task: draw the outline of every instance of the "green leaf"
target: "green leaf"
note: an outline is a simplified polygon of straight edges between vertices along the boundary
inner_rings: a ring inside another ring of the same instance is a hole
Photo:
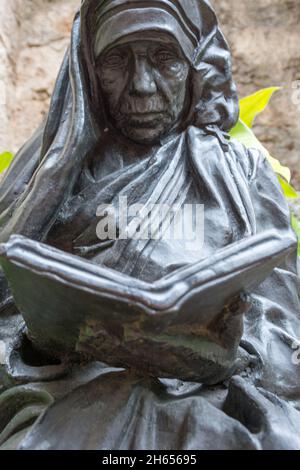
[[[298,256],[300,256],[300,221],[294,216],[296,215],[292,215],[292,226],[294,230],[295,231],[298,238]]]
[[[13,154],[9,152],[5,152],[1,154],[0,155],[0,174],[6,170],[9,166],[13,159]]]
[[[248,127],[252,128],[255,119],[257,115],[264,111],[268,104],[273,94],[277,91],[281,89],[280,87],[269,87],[271,88],[266,88],[259,91],[255,93],[240,100],[240,118]]]
[[[270,163],[274,171],[278,176],[282,188],[285,196],[290,199],[294,199],[299,197],[296,191],[289,183],[291,178],[291,173],[288,167],[283,166],[278,160],[271,156],[267,149],[265,148],[257,138],[251,128],[253,124],[255,117],[265,109],[269,102],[272,96],[281,87],[271,87],[259,91],[245,98],[240,101],[240,118],[237,124],[230,133],[231,138],[235,138],[246,146],[246,148],[255,148],[261,151],[266,157]]]
[[[255,148],[260,150],[266,157],[269,161],[274,171],[288,182],[290,181],[291,177],[291,173],[289,168],[282,166],[280,162],[269,154],[268,150],[265,148],[257,138],[251,129],[240,119],[236,125],[231,131],[230,134],[231,138],[234,138],[244,144],[246,148]]]
[[[290,187],[289,183],[291,179],[291,172],[289,168],[282,165],[281,164],[278,160],[273,157],[268,153],[267,157],[274,171],[280,176],[286,180],[288,186],[289,185]]]

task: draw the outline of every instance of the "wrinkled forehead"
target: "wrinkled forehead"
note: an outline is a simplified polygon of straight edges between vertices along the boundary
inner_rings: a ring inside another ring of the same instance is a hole
[[[147,3],[145,1],[138,5],[134,4],[135,8],[132,8],[130,2],[123,4],[121,8],[112,8],[108,11],[103,10],[99,11],[96,20],[96,24],[94,44],[94,52],[95,58],[98,58],[103,51],[125,40],[128,42],[128,37],[135,38],[136,41],[147,36],[154,41],[159,39],[163,42],[173,41],[174,43],[179,44],[184,55],[189,62],[192,62],[193,56],[198,43],[198,38],[194,31],[190,26],[188,22],[183,20],[182,16],[175,12],[164,8],[151,6],[151,2]]]
[[[110,44],[102,51],[100,55],[103,55],[112,49],[121,46],[138,46],[139,44],[160,45],[165,45],[170,47],[176,50],[180,55],[185,56],[177,39],[168,33],[165,32],[159,33],[155,31],[143,31],[143,32],[122,36],[115,42]]]

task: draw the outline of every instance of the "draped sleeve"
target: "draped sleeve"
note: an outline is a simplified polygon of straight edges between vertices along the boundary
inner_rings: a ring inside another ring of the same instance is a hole
[[[295,359],[295,350],[299,344],[300,334],[300,280],[297,270],[297,239],[291,226],[291,218],[289,208],[280,186],[278,179],[266,158],[259,150],[244,150],[243,154],[247,153],[247,158],[240,159],[238,163],[248,181],[249,192],[255,216],[255,229],[257,233],[273,228],[283,234],[288,234],[295,239],[295,250],[287,256],[283,263],[275,269],[270,276],[251,293],[252,301],[252,306],[245,319],[245,333],[241,344],[250,353],[255,355],[258,360],[258,366],[254,376],[256,385],[274,393],[283,398],[295,402],[296,407],[300,405],[300,365]],[[234,143],[235,154],[241,155],[241,145]]]

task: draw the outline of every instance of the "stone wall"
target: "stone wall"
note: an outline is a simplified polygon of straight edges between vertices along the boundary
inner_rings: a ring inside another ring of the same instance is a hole
[[[295,183],[300,189],[300,98],[298,107],[292,103],[292,83],[300,78],[300,0],[215,0],[214,2],[226,35],[232,48],[234,60],[234,72],[241,97],[260,88],[275,85],[282,85],[285,89],[275,97],[269,109],[258,121],[257,132],[273,154],[292,167]],[[71,24],[76,8],[80,5],[80,0],[0,0],[0,150],[16,150],[30,135],[40,122],[46,113],[55,78],[65,50],[68,44]],[[2,104],[6,94],[6,105]]]
[[[17,46],[19,42],[19,38],[20,30],[17,18],[17,11],[20,5],[20,0],[11,0],[8,2],[5,0],[0,0],[0,152],[5,147],[10,148],[11,142],[8,115],[13,105],[12,95],[15,87],[16,69]]]
[[[294,182],[300,189],[300,90],[297,98],[293,85],[300,77],[300,0],[215,0],[214,2],[219,12],[224,31],[232,49],[234,61],[234,72],[241,97],[251,93],[260,88],[272,86],[282,86],[283,90],[273,97],[269,110],[258,119],[256,132],[271,152],[283,162],[292,168]]]

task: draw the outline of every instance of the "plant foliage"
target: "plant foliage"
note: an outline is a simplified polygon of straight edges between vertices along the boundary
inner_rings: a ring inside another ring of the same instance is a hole
[[[240,100],[240,117],[238,122],[229,135],[238,140],[248,148],[257,148],[266,156],[278,177],[285,196],[289,199],[294,199],[299,197],[297,193],[290,183],[291,175],[290,169],[282,165],[276,158],[272,157],[268,151],[256,137],[252,129],[255,119],[260,113],[264,111],[274,93],[281,89],[278,87],[270,87],[257,92]],[[292,225],[298,237],[298,253],[300,257],[300,221],[292,214]]]
[[[6,152],[0,154],[0,175],[8,168],[13,159],[13,154],[9,152],[6,151]]]

